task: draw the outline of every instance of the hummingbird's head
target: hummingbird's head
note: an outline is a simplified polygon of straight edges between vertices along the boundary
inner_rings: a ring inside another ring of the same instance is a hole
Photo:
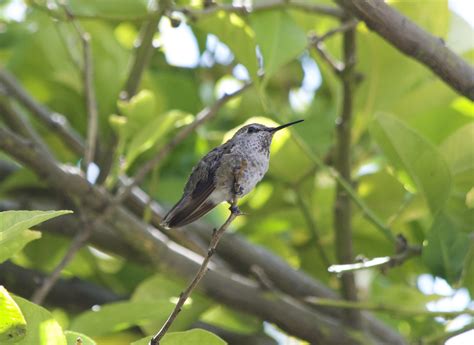
[[[268,127],[262,124],[254,123],[244,126],[237,131],[233,137],[233,138],[253,137],[272,138],[273,134],[282,129],[301,122],[305,120],[298,120],[280,126],[274,127]]]
[[[254,123],[244,126],[237,131],[233,136],[232,140],[242,140],[252,147],[255,147],[255,145],[260,149],[268,151],[274,134],[278,131],[282,129],[292,125],[304,121],[299,119],[298,121],[291,122],[280,126],[274,127],[268,127],[262,124]]]

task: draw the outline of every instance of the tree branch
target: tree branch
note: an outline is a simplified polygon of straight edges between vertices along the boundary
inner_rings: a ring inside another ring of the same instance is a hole
[[[67,146],[71,148],[73,152],[79,155],[82,155],[84,151],[84,144],[82,139],[79,134],[75,132],[73,128],[70,127],[66,118],[60,114],[51,112],[46,108],[35,101],[31,95],[26,92],[10,73],[3,69],[0,69],[0,83],[4,88],[8,95],[14,98],[51,130],[57,133]]]
[[[342,300],[325,299],[316,297],[308,297],[304,299],[309,303],[317,306],[321,306],[339,308],[347,309],[366,310],[388,313],[402,317],[416,317],[420,316],[433,317],[441,317],[449,319],[453,319],[460,315],[469,315],[474,316],[474,310],[470,309],[466,309],[458,311],[432,311],[424,309],[404,308],[400,308],[400,306],[394,306],[366,301],[367,302],[357,302]]]
[[[55,268],[51,274],[44,280],[42,284],[33,294],[31,298],[32,302],[40,305],[43,304],[44,300],[48,294],[57,282],[63,269],[66,267],[75,256],[78,251],[85,245],[89,238],[91,234],[92,228],[86,225],[80,228],[80,230],[75,236],[71,244],[66,253],[60,262]]]
[[[269,10],[285,8],[290,8],[306,12],[317,14],[326,15],[338,18],[343,18],[343,11],[336,7],[311,3],[309,2],[298,0],[290,0],[286,1],[278,0],[265,0],[251,5],[253,6],[238,6],[231,4],[220,4],[207,7],[203,9],[196,9],[188,7],[173,9],[175,10],[189,16],[194,19],[198,19],[204,16],[215,14],[219,11],[223,11],[242,15],[246,15],[250,13]]]
[[[85,148],[83,166],[87,176],[88,167],[94,160],[95,151],[96,151],[98,127],[98,113],[95,90],[93,76],[94,70],[91,47],[90,41],[91,39],[89,33],[85,32],[81,25],[76,19],[66,4],[63,4],[62,6],[68,18],[71,22],[82,44],[83,54],[83,64],[82,68],[84,93],[88,120],[86,146]]]
[[[363,260],[360,262],[337,265],[333,265],[328,268],[329,272],[338,274],[377,267],[378,267],[383,271],[400,265],[410,258],[421,255],[422,251],[421,246],[408,245],[407,241],[402,235],[398,235],[397,242],[396,254],[392,256],[379,257],[368,260]]]
[[[474,69],[465,61],[445,46],[442,40],[425,31],[412,21],[397,11],[381,0],[364,1],[352,0],[334,0],[345,9],[349,11],[366,23],[369,28],[381,36],[403,53],[417,60],[429,68],[450,86],[459,93],[474,101]]]
[[[153,38],[157,30],[158,25],[165,10],[161,5],[164,1],[160,1],[160,9],[154,9],[154,15],[145,23],[143,25],[140,32],[134,58],[133,63],[123,89],[119,97],[124,100],[128,100],[135,95],[139,86],[143,73],[147,66],[153,50]]]
[[[28,121],[24,117],[21,113],[14,110],[12,104],[8,100],[3,97],[0,97],[0,114],[4,119],[5,123],[12,129],[24,136],[34,141],[41,149],[44,153],[50,157],[52,157],[51,153],[47,146]]]
[[[176,305],[166,321],[156,335],[154,335],[150,341],[150,345],[158,345],[163,337],[169,329],[181,310],[183,305],[202,279],[206,273],[209,262],[216,250],[216,248],[223,234],[230,225],[241,213],[237,205],[237,198],[235,198],[232,203],[229,216],[222,226],[218,230],[213,233],[208,252],[195,276],[188,286],[180,295]]]
[[[345,332],[338,321],[301,305],[296,305],[283,300],[268,297],[253,283],[246,278],[224,270],[212,269],[204,277],[201,284],[205,292],[223,303],[252,314],[274,323],[291,334],[313,343],[323,343],[328,345],[345,344],[360,344],[360,339],[352,332]],[[134,251],[156,268],[164,268],[185,277],[192,276],[199,266],[200,257],[171,241],[155,229],[145,224],[119,205],[105,221],[114,229],[111,236],[127,243],[129,249]],[[0,149],[34,171],[54,188],[79,200],[81,204],[98,213],[111,201],[111,196],[103,189],[88,183],[83,177],[57,165],[38,150],[35,145],[18,137],[5,128],[0,127]],[[102,237],[101,247],[114,251],[110,246],[110,238]],[[98,228],[94,228],[94,235]]]
[[[431,344],[445,344],[447,340],[456,336],[472,330],[474,329],[474,322],[472,322],[468,324],[457,330],[440,333],[425,337],[422,338],[422,344],[430,345]]]
[[[354,69],[356,61],[356,33],[353,27],[349,30],[344,32],[343,37],[343,46],[344,68],[340,75],[343,89],[342,110],[340,117],[336,120],[336,139],[335,168],[343,179],[351,185],[351,126],[353,109],[354,77]],[[352,262],[354,256],[353,252],[352,237],[352,223],[351,199],[342,186],[338,182],[336,190],[336,198],[334,204],[335,251],[337,259],[341,264]],[[350,301],[357,301],[357,288],[353,274],[349,273],[341,276],[341,293],[344,298]],[[358,310],[347,310],[346,322],[356,328],[362,328],[361,316]]]

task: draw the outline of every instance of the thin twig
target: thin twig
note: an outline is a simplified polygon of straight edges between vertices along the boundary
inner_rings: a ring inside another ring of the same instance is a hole
[[[13,106],[9,100],[3,97],[0,97],[0,116],[3,117],[5,122],[11,129],[36,143],[41,150],[47,155],[51,158],[53,157],[49,149],[43,140],[38,134],[28,121],[24,118],[23,114],[13,109]]]
[[[421,255],[422,250],[420,246],[411,246],[405,251],[401,253],[396,254],[392,256],[379,257],[368,260],[364,260],[360,262],[349,264],[332,265],[328,269],[329,272],[339,274],[354,271],[378,267],[383,270],[397,266],[401,265],[402,263],[411,258]]]
[[[338,33],[343,33],[356,28],[356,27],[359,22],[358,20],[354,19],[349,19],[351,20],[344,21],[342,24],[335,28],[328,30],[327,32],[320,36],[315,36],[315,39],[319,41],[324,41]]]
[[[344,64],[334,58],[328,53],[326,49],[323,41],[321,37],[319,37],[312,33],[309,37],[310,46],[314,48],[318,52],[321,57],[329,66],[337,76],[341,75],[344,69]]]
[[[91,39],[89,33],[85,32],[81,25],[76,19],[66,4],[63,4],[62,6],[68,18],[71,22],[82,44],[83,54],[83,64],[82,68],[84,88],[86,106],[88,122],[87,134],[83,166],[86,173],[90,164],[94,161],[94,157],[96,149],[98,129],[98,112],[93,78],[94,70],[91,47],[90,41]]]
[[[14,77],[10,73],[3,69],[0,69],[0,84],[5,90],[7,94],[14,98],[42,122],[46,126],[58,134],[68,147],[70,147],[74,153],[81,155],[84,151],[84,144],[82,139],[78,133],[70,126],[65,116],[58,113],[51,112],[46,108],[40,104],[28,93],[22,87]]]
[[[162,327],[156,335],[154,335],[150,341],[149,345],[158,345],[163,336],[164,336],[180,312],[184,304],[193,291],[207,272],[207,267],[223,234],[229,226],[241,213],[237,205],[237,199],[234,199],[230,208],[230,215],[222,226],[216,231],[212,235],[208,252],[195,276],[186,289],[180,294],[179,299],[175,307]]]
[[[330,261],[326,253],[323,245],[322,245],[318,229],[314,217],[313,217],[309,207],[303,198],[299,190],[295,189],[294,191],[296,196],[296,200],[299,207],[306,221],[308,227],[311,232],[314,242],[316,246],[322,262],[326,267],[330,266]]]
[[[342,18],[344,13],[341,9],[337,7],[310,3],[304,1],[290,0],[268,0],[266,1],[261,1],[250,6],[238,6],[231,4],[219,4],[201,9],[197,9],[188,7],[174,9],[174,11],[180,12],[191,17],[193,19],[198,19],[205,16],[212,15],[220,11],[242,15],[247,15],[255,12],[271,10],[282,8],[290,8],[306,12],[317,14],[326,15],[338,18]]]
[[[134,58],[133,63],[124,86],[123,90],[120,95],[120,98],[124,100],[128,100],[135,95],[138,88],[144,72],[148,65],[153,49],[153,39],[158,27],[160,21],[165,10],[161,5],[160,1],[160,8],[154,10],[154,16],[144,23],[141,29]]]
[[[456,336],[472,330],[474,329],[474,322],[472,322],[468,324],[459,329],[452,331],[437,333],[433,335],[427,337],[423,337],[421,343],[425,345],[434,344],[445,344],[447,340]]]
[[[179,131],[174,138],[165,144],[152,159],[147,162],[142,166],[128,183],[120,188],[114,200],[115,203],[119,203],[125,199],[130,193],[133,187],[141,183],[148,173],[171,152],[174,148],[188,137],[199,126],[213,118],[221,107],[230,100],[244,92],[252,84],[246,84],[238,90],[230,94],[226,94],[218,100],[212,105],[203,109],[202,111],[197,114],[195,120],[190,124]]]
[[[459,311],[432,311],[423,309],[405,308],[393,305],[394,306],[370,302],[358,302],[336,299],[329,299],[310,296],[305,298],[304,301],[310,304],[317,306],[340,308],[348,309],[365,310],[380,312],[384,312],[397,315],[414,317],[416,316],[439,317],[450,319],[454,318],[460,315],[470,315],[474,316],[474,310],[470,309],[467,309]]]
[[[45,298],[58,280],[62,271],[69,263],[75,256],[78,251],[83,247],[89,238],[91,234],[92,230],[92,226],[90,226],[84,221],[85,226],[83,228],[74,238],[71,244],[66,253],[59,264],[55,268],[49,277],[47,277],[40,287],[36,290],[31,298],[31,302],[38,304],[42,304]]]

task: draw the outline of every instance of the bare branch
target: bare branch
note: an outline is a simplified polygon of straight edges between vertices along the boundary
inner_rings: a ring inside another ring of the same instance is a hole
[[[83,54],[83,64],[82,68],[84,88],[86,107],[88,120],[86,146],[85,148],[83,165],[85,169],[86,173],[90,164],[94,161],[94,157],[96,149],[98,129],[98,113],[93,76],[94,70],[90,40],[91,40],[89,33],[85,32],[81,25],[76,19],[66,4],[63,4],[62,6],[68,18],[71,22],[82,44]]]
[[[92,228],[86,224],[82,229],[74,238],[71,244],[66,253],[60,262],[55,268],[49,277],[45,279],[43,283],[34,293],[31,298],[31,302],[38,304],[42,304],[45,298],[54,286],[58,280],[62,271],[69,263],[74,257],[79,250],[85,245],[91,234]]]
[[[353,111],[353,102],[355,81],[354,74],[354,69],[356,62],[356,33],[354,27],[343,33],[343,47],[344,69],[340,75],[342,84],[343,92],[341,114],[336,121],[336,135],[335,168],[343,179],[351,185],[351,126]],[[351,199],[342,186],[337,183],[336,192],[336,198],[334,202],[335,251],[338,262],[342,264],[352,262],[354,256],[353,252]],[[353,274],[349,273],[341,276],[341,293],[344,298],[351,301],[357,301],[357,288]],[[346,322],[356,328],[362,328],[361,316],[358,310],[347,310]]]
[[[175,10],[187,15],[194,19],[198,19],[204,16],[211,15],[219,11],[223,11],[232,13],[236,13],[240,15],[246,15],[254,12],[285,8],[290,8],[316,14],[326,15],[341,18],[343,17],[343,11],[336,7],[311,3],[309,2],[298,0],[290,0],[286,1],[278,0],[267,0],[265,1],[260,1],[249,7],[245,6],[236,6],[232,4],[221,4],[201,9],[196,9],[187,7],[183,8],[176,8]]]
[[[439,333],[425,337],[422,338],[422,344],[431,345],[431,344],[435,345],[440,344],[445,344],[447,340],[451,338],[469,331],[474,329],[474,322],[472,322],[456,330]]]
[[[154,15],[145,23],[143,25],[140,32],[134,58],[133,63],[123,90],[120,95],[120,98],[124,100],[128,100],[135,95],[140,83],[143,73],[147,67],[153,50],[153,39],[162,16],[165,10],[161,5],[164,2],[160,2],[160,8],[154,10]]]
[[[361,260],[361,262],[337,265],[333,265],[328,268],[328,271],[332,273],[340,274],[353,271],[378,267],[383,271],[385,271],[390,268],[401,265],[407,260],[413,257],[421,255],[422,250],[421,246],[408,245],[407,240],[401,235],[397,235],[397,243],[396,254],[392,256],[379,257],[368,260]]]
[[[3,69],[0,69],[0,85],[3,86],[8,95],[14,98],[27,109],[45,125],[50,129],[57,133],[61,138],[76,154],[81,155],[84,151],[84,144],[82,139],[79,134],[74,131],[69,125],[67,119],[61,114],[51,112],[46,108],[34,100],[32,96],[26,92],[10,73]]]
[[[368,27],[384,38],[403,53],[414,58],[429,68],[450,86],[458,92],[471,100],[474,100],[474,69],[465,61],[448,48],[441,39],[425,31],[412,21],[391,7],[382,0],[363,1],[353,0],[334,0],[345,9],[349,11],[366,23]]]
[[[24,117],[20,112],[14,110],[12,104],[7,99],[3,99],[3,97],[0,97],[0,116],[4,118],[6,124],[11,128],[22,135],[34,141],[41,149],[44,153],[50,157],[52,157],[51,153],[49,149],[42,139],[28,121]]]
[[[339,308],[361,310],[367,310],[379,312],[383,312],[403,317],[415,317],[420,316],[433,317],[441,317],[451,319],[461,315],[470,315],[474,316],[474,310],[470,309],[466,309],[458,311],[431,311],[424,309],[409,308],[392,305],[388,305],[379,303],[367,302],[357,302],[342,300],[327,299],[315,297],[306,297],[305,301],[316,306],[321,306]]]
[[[330,261],[321,242],[320,236],[319,235],[319,231],[314,218],[311,212],[309,207],[303,198],[299,190],[295,189],[295,194],[297,203],[306,221],[308,227],[312,235],[313,239],[314,243],[316,246],[322,262],[326,267],[330,265]]]
[[[158,345],[163,337],[169,329],[181,310],[182,307],[192,292],[197,286],[206,273],[207,271],[207,267],[223,234],[230,225],[241,213],[237,205],[237,198],[235,198],[230,207],[230,212],[229,216],[222,226],[216,231],[213,234],[207,254],[202,263],[199,269],[187,288],[180,294],[179,299],[175,307],[162,327],[156,335],[154,335],[150,341],[150,345]]]

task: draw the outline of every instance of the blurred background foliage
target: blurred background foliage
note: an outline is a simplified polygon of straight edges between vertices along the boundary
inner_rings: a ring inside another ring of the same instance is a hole
[[[112,171],[106,182],[112,189],[120,173],[132,174],[181,128],[191,122],[200,111],[225,93],[235,90],[251,79],[255,86],[222,107],[217,116],[186,139],[147,177],[142,186],[152,197],[169,207],[178,199],[191,168],[207,151],[222,143],[232,130],[249,121],[276,123],[303,118],[305,123],[275,137],[269,172],[255,190],[241,201],[241,208],[247,215],[236,220],[231,230],[283,257],[290,264],[337,290],[339,278],[328,273],[320,248],[330,264],[335,263],[333,213],[336,184],[329,170],[320,168],[318,159],[331,166],[335,141],[335,121],[341,110],[341,83],[317,52],[307,48],[307,33],[314,32],[320,35],[339,25],[338,20],[292,9],[284,11],[258,11],[248,16],[219,12],[185,23],[180,16],[163,18],[153,40],[154,50],[137,94],[126,102],[118,97],[126,80],[141,24],[150,11],[147,0],[69,0],[70,9],[91,37],[95,87],[98,103],[101,149],[117,142]],[[423,245],[423,254],[384,274],[373,269],[356,275],[363,300],[398,307],[402,304],[422,310],[460,310],[473,307],[474,285],[473,240],[474,200],[474,105],[468,100],[458,95],[422,65],[404,56],[360,22],[357,28],[357,73],[361,75],[355,94],[352,146],[352,174],[357,195],[396,234],[403,234],[411,244]],[[0,1],[0,64],[14,75],[35,99],[58,113],[64,114],[79,133],[86,137],[87,122],[81,73],[82,63],[81,42],[59,6],[53,1]],[[122,302],[78,315],[51,306],[50,310],[63,328],[85,333],[101,344],[125,344],[137,339],[136,325],[148,334],[156,330],[171,309],[169,301],[181,290],[184,283],[91,247],[84,247],[62,273],[65,277],[73,276],[102,285],[120,295],[132,297]],[[448,7],[448,1],[388,1],[396,8],[426,30],[443,39],[449,47],[472,64],[474,57],[473,23]],[[262,322],[214,303],[206,297],[195,292],[189,311],[182,313],[172,329],[183,330],[198,319],[242,333],[262,331]],[[49,273],[64,256],[70,241],[45,232],[40,240],[33,241],[12,259],[17,265]],[[421,315],[410,317],[376,313],[381,318],[410,340],[472,323],[472,316],[462,315],[453,320]],[[393,245],[355,205],[352,219],[355,253],[369,258],[394,254]],[[1,183],[1,197],[5,199],[46,187],[30,173],[21,169]],[[60,160],[77,166],[79,159],[50,131],[29,118]],[[334,35],[325,42],[328,53],[341,60],[341,35]],[[225,204],[205,217],[210,224],[219,225],[228,216]],[[258,79],[259,61],[263,59],[265,78]],[[199,6],[195,1],[179,0],[178,6]],[[143,315],[143,309],[151,310],[151,315]],[[143,308],[153,302],[157,308]],[[259,59],[254,53],[258,45]]]

